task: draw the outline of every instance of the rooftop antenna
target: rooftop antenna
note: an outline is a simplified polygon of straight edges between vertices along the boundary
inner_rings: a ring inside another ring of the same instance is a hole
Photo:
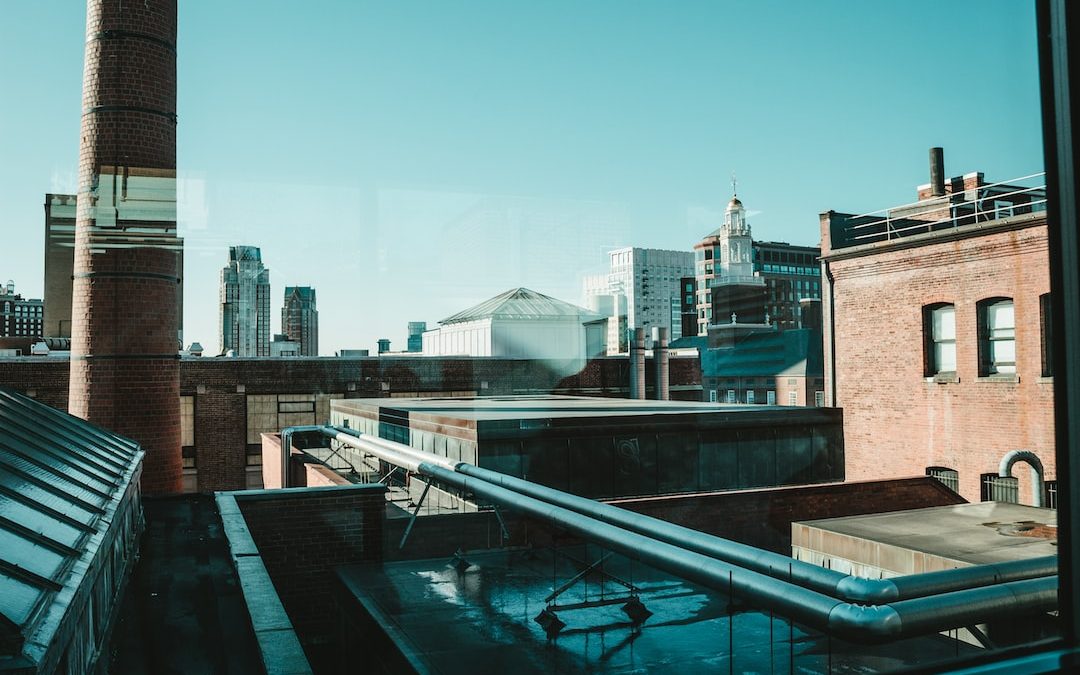
[[[732,172],[732,178],[731,182],[733,190],[733,196],[737,196],[737,183],[736,176],[735,172]]]

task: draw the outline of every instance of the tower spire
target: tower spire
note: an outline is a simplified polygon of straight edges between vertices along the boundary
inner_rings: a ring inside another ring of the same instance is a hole
[[[731,185],[732,183],[733,196],[737,196],[737,181],[735,172],[732,172]]]

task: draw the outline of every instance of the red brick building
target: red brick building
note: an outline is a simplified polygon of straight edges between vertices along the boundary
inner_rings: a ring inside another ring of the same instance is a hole
[[[182,464],[182,492],[209,492],[262,487],[262,434],[276,432],[287,426],[322,423],[329,419],[330,400],[340,398],[405,397],[446,395],[455,396],[557,393],[571,395],[627,397],[630,374],[629,359],[616,357],[591,359],[580,372],[565,375],[560,364],[542,360],[458,357],[364,358],[185,358],[179,361],[180,444],[173,459]],[[69,399],[68,359],[24,356],[0,359],[0,383],[63,411]],[[675,356],[669,363],[671,394],[674,400],[702,400],[699,359]],[[654,359],[647,359],[647,398],[654,398]]]
[[[937,476],[969,500],[994,499],[1034,504],[1034,475],[1023,467],[1012,468],[1013,478],[996,479],[1004,456],[1015,450],[1031,451],[1042,462],[1046,484],[1042,502],[1052,504],[1056,493],[1054,458],[1053,384],[1048,371],[1049,281],[1045,193],[1039,176],[998,184],[986,184],[980,172],[944,181],[939,150],[931,185],[919,187],[917,203],[861,217],[831,211],[821,214],[826,403],[844,408],[847,476],[850,480],[879,479],[927,473]]]

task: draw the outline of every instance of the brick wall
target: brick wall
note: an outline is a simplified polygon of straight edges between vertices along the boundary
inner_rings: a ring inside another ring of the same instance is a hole
[[[630,510],[722,537],[785,554],[790,555],[792,522],[957,504],[965,501],[934,478],[920,476],[896,480],[839,483],[691,495],[679,495],[616,500],[609,502]]]
[[[343,564],[382,560],[385,488],[382,484],[344,487],[306,488],[294,490],[237,494],[237,501],[252,538],[298,635],[305,646],[324,642],[331,636],[335,617],[326,609],[332,606],[332,568]]]
[[[146,0],[137,4],[118,0],[88,0],[87,17],[72,292],[69,412],[139,442],[146,454],[141,486],[147,494],[181,492],[179,372],[176,353],[179,312],[177,286],[179,282],[175,211],[176,123],[176,0]],[[158,212],[148,217],[143,207],[106,206],[113,198],[105,178],[109,176],[134,203],[145,198],[146,184],[153,183]],[[124,225],[138,225],[139,233],[128,235]]]
[[[398,391],[419,392],[475,391],[484,396],[550,391],[562,393],[622,397],[627,395],[628,359],[615,357],[590,360],[579,373],[564,376],[552,362],[518,359],[396,357],[356,359],[332,358],[293,359],[237,358],[186,358],[180,362],[180,395],[194,397],[194,425],[198,488],[203,492],[244,489],[247,485],[246,449],[247,396],[265,394],[339,394],[349,398],[387,397]],[[0,359],[0,385],[14,388],[58,409],[67,410],[69,362],[60,358],[21,358]],[[697,358],[672,358],[671,363],[672,399],[679,393],[699,396],[700,368]]]
[[[606,502],[640,513],[707,533],[787,555],[791,553],[791,526],[793,522],[959,504],[965,501],[934,478],[918,476],[894,480],[855,482],[611,500]],[[393,506],[386,522],[385,555],[387,560],[413,559],[450,556],[459,548],[465,551],[499,546],[502,541],[499,524],[493,512],[427,516],[418,519],[404,548],[399,550],[398,545],[408,523],[407,513]],[[547,526],[504,509],[502,513],[510,536],[509,545],[543,547],[552,545],[553,538],[562,543],[571,541],[565,534],[551,531]]]
[[[941,466],[959,471],[960,493],[971,502],[980,500],[980,473],[996,473],[1001,457],[1014,448],[1032,450],[1042,459],[1048,480],[1055,478],[1052,381],[1042,377],[1040,295],[1049,291],[1046,215],[1041,218],[1019,217],[1012,227],[972,226],[915,240],[878,244],[859,256],[848,249],[824,250],[833,279],[834,305],[826,308],[835,315],[832,326],[826,318],[826,393],[830,396],[830,329],[834,334],[836,404],[844,409],[848,479],[853,480],[922,474],[927,466]],[[976,303],[992,296],[1012,297],[1015,307],[1017,378],[1001,379],[979,378]],[[939,302],[955,304],[957,381],[937,382],[924,376],[923,306]],[[1031,503],[1031,486],[1026,467],[1016,467],[1013,472],[1020,480],[1022,503]],[[823,214],[823,233],[827,232],[829,214]]]

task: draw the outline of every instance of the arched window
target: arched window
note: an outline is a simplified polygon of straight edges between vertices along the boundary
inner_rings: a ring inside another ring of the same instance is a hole
[[[1012,298],[992,298],[978,302],[977,306],[979,349],[979,376],[1004,375],[1011,375],[1016,373],[1015,340],[1015,316]]]
[[[956,344],[955,311],[954,304],[938,303],[923,307],[924,338],[924,375],[929,376],[956,372]]]

